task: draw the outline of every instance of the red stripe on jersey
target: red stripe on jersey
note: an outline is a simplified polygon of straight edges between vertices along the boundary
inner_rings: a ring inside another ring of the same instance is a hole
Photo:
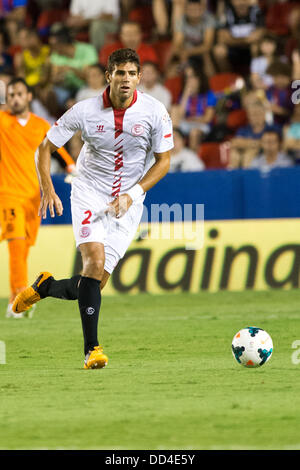
[[[114,114],[115,130],[115,139],[116,139],[122,134],[123,130],[123,122],[124,116],[126,109],[119,110],[115,109],[113,109]]]
[[[123,146],[119,144],[124,140],[122,138],[115,143],[114,147],[117,147],[114,152],[114,159],[115,163],[114,172],[114,177],[111,196],[116,197],[119,193],[121,189],[122,179],[121,173],[119,171],[123,166]],[[112,107],[114,116],[115,132],[115,139],[119,138],[123,132],[123,122],[125,113],[128,108],[122,109],[118,109],[114,108],[111,102],[110,97],[110,87],[108,86],[103,93],[103,104],[104,108]],[[133,98],[129,106],[130,108],[137,100],[137,91],[135,90],[133,94]]]
[[[168,138],[171,137],[172,134],[171,133],[166,135],[165,134],[164,138]]]
[[[114,178],[112,188],[112,194],[111,192],[112,197],[116,197],[119,193],[121,189],[121,177],[120,173],[116,173],[123,167],[123,147],[120,143],[120,140],[117,145],[118,145],[114,152],[114,159],[115,163],[114,172]],[[123,122],[126,109],[116,110],[118,109],[113,109],[115,125],[115,139],[118,139],[123,132]]]
[[[119,170],[123,167],[123,157],[121,154],[119,158],[115,158],[115,166],[114,170],[115,172]]]

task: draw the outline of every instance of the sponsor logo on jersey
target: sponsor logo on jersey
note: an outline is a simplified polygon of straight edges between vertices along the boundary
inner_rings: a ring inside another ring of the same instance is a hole
[[[143,134],[144,132],[144,127],[140,124],[136,124],[132,127],[132,131],[131,131],[134,136],[139,136]]]
[[[104,125],[100,124],[95,127],[97,127],[97,131],[95,132],[99,133],[103,133],[105,132],[104,127]]]

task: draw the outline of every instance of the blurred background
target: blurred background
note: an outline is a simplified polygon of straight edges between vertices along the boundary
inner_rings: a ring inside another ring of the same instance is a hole
[[[117,268],[107,288],[108,293],[219,290],[286,288],[299,287],[300,246],[299,242],[300,216],[300,1],[248,0],[215,1],[167,0],[1,0],[0,5],[0,80],[6,84],[13,76],[23,76],[33,91],[32,111],[52,123],[76,102],[100,94],[106,87],[104,74],[108,57],[116,48],[129,47],[139,52],[142,68],[142,78],[139,89],[163,102],[172,117],[174,128],[174,145],[169,175],[147,194],[145,204],[149,212],[152,204],[204,204],[204,246],[186,249],[187,239],[153,241],[148,227],[142,226],[132,246]],[[44,220],[30,259],[30,280],[40,268],[50,270],[58,277],[80,271],[80,260],[74,246],[69,202],[70,186],[64,182],[63,168],[53,159],[51,170],[55,186],[66,208],[61,218]],[[8,289],[6,248],[1,243],[0,296],[7,296]],[[67,147],[75,161],[83,144],[79,132],[72,138]],[[192,230],[195,217],[192,213],[188,221]]]

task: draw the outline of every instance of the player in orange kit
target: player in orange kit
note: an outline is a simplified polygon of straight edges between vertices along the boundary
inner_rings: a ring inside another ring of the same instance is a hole
[[[30,246],[34,245],[37,235],[41,220],[38,214],[40,202],[40,189],[35,164],[35,152],[40,143],[44,138],[51,126],[47,121],[30,112],[30,103],[32,99],[32,94],[26,82],[21,78],[13,78],[7,86],[7,105],[8,111],[0,111],[0,240],[8,240],[10,283],[10,296],[6,314],[7,317],[17,317],[12,310],[11,306],[17,294],[27,286],[27,262]],[[58,151],[63,166],[70,172],[74,166],[74,161],[65,149],[61,147]]]

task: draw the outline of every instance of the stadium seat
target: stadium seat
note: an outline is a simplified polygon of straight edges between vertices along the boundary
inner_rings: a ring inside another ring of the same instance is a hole
[[[280,3],[276,2],[268,7],[265,18],[266,28],[270,31],[280,36],[285,36],[289,34],[289,17],[291,12],[295,7],[299,7],[299,2],[288,2]]]
[[[245,110],[243,109],[239,109],[231,111],[230,111],[227,117],[227,121],[226,123],[228,127],[231,131],[236,131],[239,127],[244,126],[247,124],[247,115]]]
[[[231,88],[235,85],[236,81],[238,78],[242,78],[239,74],[233,73],[222,73],[214,75],[209,79],[209,85],[211,90],[215,93],[222,93]]]
[[[199,146],[198,155],[205,164],[206,169],[223,169],[227,167],[229,158],[229,149],[226,142],[222,143],[209,142],[203,143]]]
[[[182,91],[183,78],[180,76],[175,76],[169,78],[165,80],[164,85],[170,92],[172,96],[172,104],[173,104],[177,103],[180,95]]]
[[[156,53],[159,60],[159,64],[158,64],[161,71],[161,72],[165,72],[167,62],[170,56],[172,42],[169,40],[158,40],[151,45],[154,49]]]
[[[106,67],[108,59],[109,55],[117,49],[121,47],[122,47],[122,43],[118,40],[116,42],[110,43],[110,42],[106,44],[100,49],[99,54],[99,62]]]
[[[128,20],[136,22],[140,24],[143,32],[143,41],[146,41],[151,37],[152,29],[154,26],[154,21],[152,13],[152,9],[151,6],[143,5],[142,5],[131,10],[128,16]]]

